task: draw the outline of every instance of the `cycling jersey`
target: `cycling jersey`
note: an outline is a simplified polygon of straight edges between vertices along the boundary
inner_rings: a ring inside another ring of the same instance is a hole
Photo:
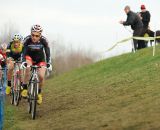
[[[21,42],[18,48],[16,48],[14,47],[14,43],[12,42],[11,41],[7,48],[8,49],[11,51],[6,55],[9,57],[13,58],[15,60],[20,60],[21,58],[22,53],[23,49],[23,45]]]
[[[26,56],[28,56],[32,58],[32,61],[36,63],[43,62],[46,60],[47,64],[48,63],[52,62],[50,60],[50,50],[48,42],[44,36],[41,36],[40,40],[36,43],[33,43],[31,37],[31,35],[30,35],[26,37],[24,43],[23,57],[23,61],[27,60],[26,59]]]
[[[2,67],[2,68],[6,66],[6,52],[3,52],[0,48],[0,55],[2,55],[2,59],[0,59],[0,64]]]

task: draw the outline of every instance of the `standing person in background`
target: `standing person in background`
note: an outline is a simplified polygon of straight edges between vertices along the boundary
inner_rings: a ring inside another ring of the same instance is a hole
[[[149,24],[151,16],[149,11],[147,11],[145,5],[141,5],[141,12],[140,13],[141,19],[143,23],[143,29],[148,30],[149,26]]]
[[[143,26],[142,20],[140,18],[136,13],[132,12],[129,6],[126,6],[124,9],[124,10],[127,15],[127,20],[125,21],[120,21],[119,23],[125,26],[131,26],[131,27],[134,32],[133,31],[133,36],[141,36],[142,32]],[[134,45],[134,49],[137,50],[138,48],[138,40],[134,39],[133,38]]]
[[[143,28],[142,35],[143,37],[146,33],[150,36],[154,36],[154,32],[149,29],[149,25],[151,16],[149,11],[147,10],[146,9],[145,5],[141,5],[140,9],[141,9],[140,15],[139,13],[141,19],[143,23]],[[145,41],[140,41],[145,44],[141,44],[145,46],[142,46],[142,48],[148,47],[147,46],[145,43]]]

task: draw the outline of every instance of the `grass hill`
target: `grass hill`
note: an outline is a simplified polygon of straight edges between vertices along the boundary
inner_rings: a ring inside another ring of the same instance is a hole
[[[160,130],[160,60],[160,50],[158,45],[156,52],[156,56],[152,57],[152,48],[142,50],[135,53],[126,54],[101,61],[92,65],[86,66],[82,68],[74,70],[57,77],[52,78],[46,81],[45,87],[43,93],[44,97],[43,104],[38,107],[38,112],[37,119],[33,121],[27,111],[27,104],[25,100],[20,103],[19,107],[14,107],[9,104],[9,99],[7,98],[5,110],[6,110],[5,123],[5,130]]]

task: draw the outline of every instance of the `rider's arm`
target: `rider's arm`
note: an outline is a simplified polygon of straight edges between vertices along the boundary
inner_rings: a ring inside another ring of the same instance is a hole
[[[7,52],[6,53],[7,58],[11,57],[11,51],[9,51]],[[11,44],[13,43],[10,42],[7,47],[7,50],[11,50]]]
[[[28,49],[28,38],[29,40],[28,36],[24,41],[22,52],[22,62],[25,62],[27,60],[25,59]]]
[[[26,61],[25,57],[27,52],[28,47],[26,43],[24,43],[24,45],[22,53],[22,61],[25,62]]]
[[[24,47],[23,45],[22,50],[20,58],[20,61],[23,61],[23,53]]]
[[[44,47],[46,58],[47,63],[51,63],[50,51],[49,44],[46,38],[43,38]]]

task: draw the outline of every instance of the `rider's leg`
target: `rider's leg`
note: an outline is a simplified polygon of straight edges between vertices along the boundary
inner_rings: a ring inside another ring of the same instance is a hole
[[[44,83],[46,70],[45,66],[46,68],[46,63],[45,62],[42,62],[38,63],[38,66],[42,66],[42,68],[39,68],[38,72],[40,84],[39,85],[39,89],[41,89]],[[43,68],[43,66],[44,66],[44,67]]]
[[[27,88],[30,76],[30,67],[28,67],[25,69],[25,73],[23,81],[23,90],[21,95],[24,97],[27,97]],[[28,66],[32,65],[32,59],[30,57],[26,57],[26,61],[27,65],[30,65]]]
[[[43,68],[43,67],[38,70],[38,71],[40,83],[39,86],[40,91],[41,90],[44,84],[45,76],[46,68]]]
[[[27,67],[25,70],[24,81],[23,79],[23,84],[28,84],[30,76],[30,67]],[[32,65],[32,61],[31,57],[27,56],[26,55],[26,60],[27,66],[28,66]]]
[[[14,65],[13,61],[10,59],[7,61],[8,65],[8,70],[7,75],[8,83],[6,89],[6,94],[10,94],[11,90],[11,82],[12,76]]]
[[[11,82],[13,70],[14,68],[14,64],[12,60],[9,60],[8,63],[8,70],[7,77],[8,81],[10,81]],[[10,82],[8,86],[12,86],[10,84]]]
[[[39,85],[39,90],[38,99],[37,103],[40,104],[42,103],[42,97],[41,90],[44,83],[45,77],[46,68],[43,67],[39,69],[38,72],[40,84]],[[42,66],[46,66],[45,62],[41,62],[37,65]]]
[[[23,79],[24,71],[20,69],[19,73],[20,71],[20,78],[21,86],[23,86]]]

